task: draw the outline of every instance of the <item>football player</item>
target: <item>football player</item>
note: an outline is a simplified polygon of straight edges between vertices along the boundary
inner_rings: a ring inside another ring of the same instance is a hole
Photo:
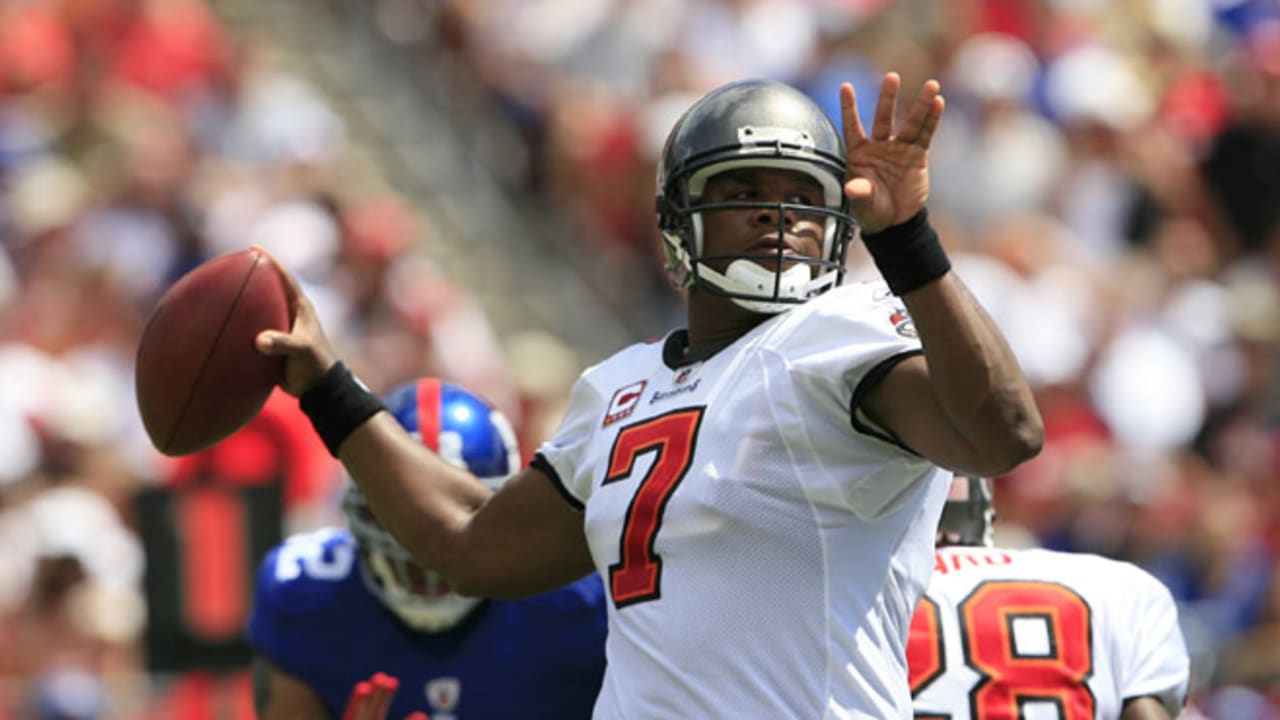
[[[603,675],[606,620],[602,585],[594,574],[567,587],[523,600],[487,600],[455,594],[441,576],[423,569],[385,529],[357,486],[350,485],[342,501],[349,528],[330,528],[291,537],[267,555],[260,569],[248,638],[260,656],[255,668],[255,701],[261,720],[361,717],[402,720],[417,710],[434,719],[588,718]],[[496,489],[519,465],[514,432],[503,415],[479,397],[455,385],[427,377],[397,388],[384,399],[391,414],[418,443]]]
[[[1166,720],[1179,714],[1189,687],[1189,660],[1171,593],[1156,578],[1132,564],[1098,556],[1036,549],[1000,549],[992,546],[992,507],[989,480],[969,477],[954,479],[939,525],[933,577],[912,621],[908,656],[916,719],[947,718],[954,720],[1016,720],[1022,718],[1110,720]]]
[[[843,134],[810,98],[783,83],[749,79],[715,89],[688,108],[668,137],[659,171],[659,222],[678,281],[687,287],[687,326],[656,342],[634,344],[585,371],[575,384],[562,425],[527,466],[493,495],[483,484],[413,444],[337,358],[310,306],[288,273],[297,319],[289,332],[266,331],[257,338],[258,350],[286,358],[282,386],[296,395],[325,444],[345,464],[384,523],[425,563],[466,593],[507,596],[539,592],[598,570],[609,597],[608,665],[595,718],[889,718],[912,713],[904,650],[912,612],[931,571],[933,536],[952,472],[1003,474],[1038,451],[1044,431],[1028,385],[1000,332],[953,271],[927,215],[928,149],[945,105],[937,81],[927,81],[897,123],[899,76],[888,73],[869,133],[858,118],[852,85],[842,85]],[[856,219],[884,283],[842,285],[845,253]]]

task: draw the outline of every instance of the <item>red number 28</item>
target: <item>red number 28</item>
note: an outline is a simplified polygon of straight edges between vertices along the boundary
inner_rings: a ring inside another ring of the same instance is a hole
[[[968,695],[972,720],[1001,720],[1021,718],[1023,703],[1038,702],[1055,705],[1059,716],[1065,720],[1090,720],[1094,717],[1096,700],[1086,683],[1094,671],[1091,647],[1091,610],[1082,597],[1064,585],[1048,582],[1002,580],[981,582],[958,607],[961,639],[966,664],[982,676]],[[912,695],[916,695],[946,671],[937,604],[927,601],[920,604],[913,619],[908,653]],[[1021,654],[1016,649],[1017,622],[1023,618],[1046,629],[1043,651]]]
[[[697,434],[703,414],[703,408],[686,408],[667,413],[621,429],[612,448],[608,470],[602,486],[630,477],[637,457],[652,450],[657,453],[647,474],[641,479],[627,510],[621,536],[619,561],[609,566],[610,593],[616,607],[659,598],[662,559],[654,550],[654,542],[660,529],[667,502],[689,469],[695,448]]]

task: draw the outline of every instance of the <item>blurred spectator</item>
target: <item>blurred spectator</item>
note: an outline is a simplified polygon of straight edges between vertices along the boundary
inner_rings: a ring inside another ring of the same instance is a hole
[[[278,390],[269,397],[261,412],[243,428],[208,450],[179,458],[169,464],[161,486],[146,488],[136,494],[134,512],[147,557],[145,588],[149,612],[145,636],[146,668],[158,679],[152,692],[171,716],[196,719],[203,717],[251,718],[248,667],[252,654],[242,632],[249,619],[255,566],[288,530],[312,528],[332,521],[340,468],[316,437],[294,400]]]
[[[1265,254],[1273,242],[1279,216],[1271,199],[1280,188],[1280,80],[1280,19],[1272,18],[1257,23],[1246,30],[1233,54],[1229,56],[1231,113],[1225,127],[1213,137],[1202,167],[1204,180],[1221,222],[1215,228],[1229,258]]]
[[[383,391],[419,376],[433,375],[472,389],[518,424],[522,416],[517,391],[495,330],[477,300],[443,273],[424,249],[430,245],[430,231],[424,219],[393,195],[355,200],[343,212],[342,244],[333,283],[349,301],[346,319],[333,339],[358,352],[361,376],[372,387]]]
[[[510,335],[506,341],[505,351],[510,363],[521,401],[521,414],[524,420],[518,430],[520,447],[525,461],[531,460],[534,450],[553,435],[567,406],[570,388],[582,370],[580,359],[575,352],[549,333],[531,330]]]
[[[198,102],[220,82],[225,71],[228,51],[225,30],[208,5],[200,0],[125,0],[107,5],[123,12],[118,27],[98,25],[98,30],[114,30],[113,44],[106,83],[117,83],[139,89],[176,105],[190,107]]]
[[[948,98],[948,117],[932,153],[941,175],[931,199],[932,206],[946,210],[970,227],[1003,214],[1035,213],[1047,209],[1052,193],[1066,167],[1067,149],[1061,132],[1046,118],[1035,112],[1030,102],[1042,67],[1030,48],[1015,38],[998,33],[985,33],[969,37],[957,50],[943,76]]]
[[[0,604],[6,622],[0,624],[0,635],[7,650],[0,666],[0,680],[16,684],[19,693],[9,701],[24,709],[23,716],[42,719],[107,717],[107,693],[102,679],[130,669],[136,661],[136,643],[143,624],[144,610],[141,596],[142,554],[137,541],[122,523],[115,509],[93,490],[65,484],[45,491],[0,514],[1,533],[7,538],[5,593],[18,592],[16,605]]]
[[[138,338],[155,300],[180,275],[209,256],[261,242],[316,287],[332,288],[327,305],[352,343],[370,331],[372,314],[355,308],[375,297],[387,307],[383,328],[431,339],[401,372],[410,377],[432,372],[478,378],[518,413],[517,400],[488,321],[464,289],[433,280],[417,227],[345,222],[348,185],[338,182],[348,136],[343,122],[313,86],[278,66],[270,39],[246,38],[240,48],[202,0],[24,0],[0,5],[0,535],[7,550],[0,559],[0,643],[9,650],[0,661],[0,718],[249,717],[247,676],[141,675],[160,666],[160,646],[142,641],[166,622],[158,595],[144,608],[139,532],[152,526],[138,499],[159,496],[157,487],[212,475],[246,482],[278,477],[275,527],[302,530],[329,522],[336,511],[334,460],[319,446],[292,398],[273,397],[250,427],[207,453],[174,460],[158,456],[145,437],[133,398],[133,360]],[[231,641],[242,631],[222,593],[199,593],[211,638]],[[148,564],[156,585],[189,581],[191,569],[156,558]],[[355,289],[339,279],[339,260],[382,265]],[[218,518],[216,498],[181,517]],[[209,547],[208,543],[174,542],[167,549]],[[207,539],[231,548],[229,534],[215,533]]]

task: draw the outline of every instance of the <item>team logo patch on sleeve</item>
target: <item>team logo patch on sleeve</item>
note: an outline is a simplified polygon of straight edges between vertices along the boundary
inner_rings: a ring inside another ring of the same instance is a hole
[[[614,394],[610,402],[602,424],[602,427],[630,416],[638,405],[646,385],[646,381],[639,381],[618,389]]]
[[[908,338],[918,338],[918,332],[912,319],[904,307],[899,306],[894,308],[890,316],[890,320],[896,332],[901,336]]]

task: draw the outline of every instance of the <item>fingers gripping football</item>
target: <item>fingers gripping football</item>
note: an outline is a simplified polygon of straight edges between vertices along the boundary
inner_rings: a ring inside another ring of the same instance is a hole
[[[265,356],[281,358],[284,362],[280,385],[289,394],[299,396],[324,374],[326,370],[336,362],[336,354],[329,343],[312,304],[300,287],[295,277],[272,256],[264,250],[255,246],[272,264],[283,279],[293,322],[291,327],[283,330],[266,330],[257,336],[255,343],[258,352]]]

